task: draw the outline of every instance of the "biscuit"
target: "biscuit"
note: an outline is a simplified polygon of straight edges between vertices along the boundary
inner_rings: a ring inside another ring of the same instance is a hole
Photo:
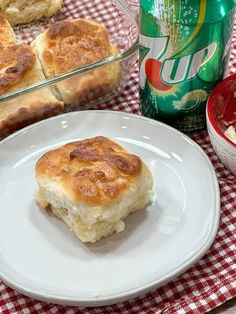
[[[14,32],[11,26],[7,20],[7,19],[0,15],[0,47],[15,44],[16,39],[15,36]]]
[[[124,230],[125,226],[124,221],[129,214],[145,207],[149,201],[152,194],[152,188],[153,184],[151,172],[139,157],[130,153],[115,142],[105,137],[100,136],[67,144],[61,147],[45,153],[37,162],[35,168],[37,181],[39,186],[39,190],[36,197],[40,207],[51,210],[55,216],[64,221],[79,239],[84,242],[94,242],[115,232],[120,232]]]
[[[6,0],[0,0],[0,14],[4,15],[8,19],[9,23],[13,26],[21,24],[26,24],[36,20],[38,20],[44,17],[50,17],[56,14],[61,8],[63,4],[63,0]]]
[[[120,50],[110,43],[107,29],[97,22],[91,20],[79,19],[72,20],[68,19],[54,24],[45,32],[41,34],[33,41],[32,45],[36,50],[45,75],[48,78],[54,77],[72,70],[83,67],[87,65],[92,64],[118,54]],[[88,73],[62,81],[57,84],[57,96],[60,95],[65,104],[82,104],[105,95],[106,94],[113,91],[117,88],[121,74],[121,68],[120,63],[116,62],[91,71]]]
[[[44,89],[25,94],[21,96],[7,100],[1,100],[0,105],[0,139],[29,124],[50,116],[57,114],[62,113],[64,108],[63,103],[55,98],[49,88],[44,88]],[[35,52],[31,46],[22,44],[22,45],[13,44],[10,46],[0,47],[0,95],[2,95],[36,83],[45,79]]]

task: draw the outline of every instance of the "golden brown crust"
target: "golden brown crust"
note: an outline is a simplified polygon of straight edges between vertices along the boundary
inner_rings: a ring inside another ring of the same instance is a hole
[[[24,44],[18,45],[15,42],[15,36],[11,27],[5,18],[0,15],[0,95],[19,89],[45,79],[39,61],[37,60],[36,53],[32,47]],[[43,90],[37,91],[19,96],[14,99],[5,100],[0,102],[0,139],[1,139],[9,135],[15,131],[28,125],[43,119],[64,112],[64,104],[55,98],[49,88],[44,88]]]
[[[50,77],[61,74],[73,69],[82,67],[86,65],[100,61],[111,55],[110,50],[110,43],[108,37],[108,31],[101,25],[93,21],[82,19],[78,19],[74,20],[66,20],[53,24],[47,31],[45,37],[45,44],[42,56],[42,61],[46,69],[46,75]]]
[[[0,47],[14,44],[15,40],[14,32],[13,31],[11,27],[6,18],[1,15],[0,16]]]
[[[0,47],[0,96],[8,91],[15,85],[19,83],[24,77],[28,71],[32,69],[35,63],[36,57],[34,50],[28,45],[21,44],[23,45],[13,45],[5,47]]]
[[[28,125],[43,119],[64,112],[64,104],[55,98],[49,88],[44,88],[43,90],[31,92],[5,101],[6,100],[0,102],[0,139],[1,139],[9,135],[15,131]],[[13,43],[8,46],[0,46],[0,95],[28,86],[45,78],[42,71],[34,50],[31,46],[22,44],[20,45]]]
[[[67,144],[57,149],[45,153],[38,161],[36,165],[36,175],[39,180],[45,180],[50,179],[62,186],[65,192],[73,202],[83,202],[93,204],[108,205],[120,196],[124,190],[126,190],[140,177],[142,169],[142,162],[140,158],[129,153],[119,145],[105,137],[101,136]]]
[[[54,24],[44,33],[39,35],[31,44],[36,48],[45,76],[48,78],[56,76],[74,69],[81,68],[89,64],[93,64],[97,62],[118,54],[120,50],[109,41],[108,32],[106,28],[97,22],[92,20],[79,19],[69,20],[69,19]],[[121,66],[119,62],[113,62],[86,73],[61,81],[55,85],[65,104],[69,104],[69,111],[93,100],[113,92],[118,86],[121,76]]]

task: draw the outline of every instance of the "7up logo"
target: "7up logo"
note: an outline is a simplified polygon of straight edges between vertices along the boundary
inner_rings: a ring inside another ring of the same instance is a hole
[[[150,49],[143,59],[140,68],[140,86],[143,90],[147,79],[154,88],[163,91],[167,91],[172,88],[173,85],[179,83],[189,80],[197,76],[202,66],[206,64],[214,55],[217,47],[216,43],[212,43],[193,54],[189,54],[184,56],[173,58],[170,53],[169,36],[161,37],[151,37],[140,34],[140,44],[144,47]]]

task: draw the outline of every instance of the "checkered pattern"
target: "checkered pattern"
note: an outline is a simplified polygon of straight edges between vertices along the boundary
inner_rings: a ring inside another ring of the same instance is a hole
[[[236,188],[236,182],[235,178],[222,164],[217,157],[212,148],[208,136],[207,131],[193,133],[192,137],[204,150],[211,160],[216,170],[221,192],[221,220],[219,230],[215,240],[212,246],[207,252],[203,258],[190,269],[173,281],[151,293],[146,294],[146,296],[137,298],[117,305],[98,308],[80,308],[61,306],[39,302],[19,294],[10,288],[6,286],[0,281],[0,314],[14,313],[31,314],[57,313],[74,314],[102,314],[123,313],[121,314],[160,313],[171,314],[204,313],[220,305],[230,299],[236,296]],[[122,94],[114,99],[98,107],[104,109],[119,110],[127,112],[138,113],[139,108],[138,101],[138,66],[136,65],[130,77],[129,83]],[[236,25],[235,27],[231,56],[229,67],[229,73],[236,73]],[[76,1],[71,1],[72,6]],[[88,6],[91,1],[87,0]],[[70,7],[68,1],[66,6]]]
[[[234,27],[233,33],[234,35],[232,39],[232,47],[230,59],[229,66],[229,73],[235,73],[236,71],[236,34],[235,36],[236,32],[236,24],[235,22]]]
[[[20,26],[15,28],[15,32],[18,40],[21,42],[29,43],[44,30],[48,28],[51,24],[66,18],[84,18],[96,20],[104,25],[109,30],[110,40],[118,46],[121,51],[133,45],[137,38],[138,34],[138,28],[128,16],[124,14],[124,11],[114,4],[114,1],[100,0],[82,0],[78,1],[74,0],[65,0],[64,3],[65,3],[61,13],[51,18],[45,19],[30,25]],[[134,11],[134,3],[139,0],[131,0],[130,6]]]

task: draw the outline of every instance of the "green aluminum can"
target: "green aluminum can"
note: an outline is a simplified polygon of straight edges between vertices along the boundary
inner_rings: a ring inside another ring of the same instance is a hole
[[[141,114],[165,122],[184,132],[199,130],[205,128],[205,107],[208,96],[218,81],[222,79],[228,66],[233,28],[235,9],[235,0],[140,0],[140,92]]]

